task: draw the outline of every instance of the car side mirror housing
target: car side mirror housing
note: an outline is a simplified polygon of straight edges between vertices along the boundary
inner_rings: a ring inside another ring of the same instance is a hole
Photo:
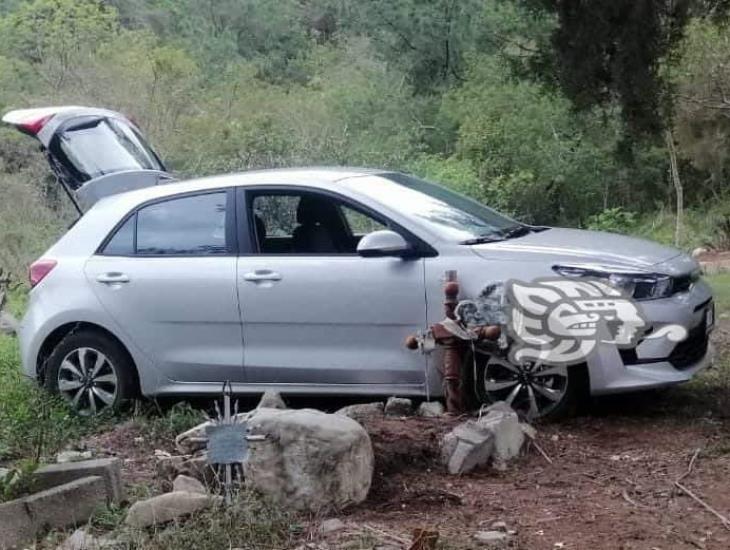
[[[390,230],[379,230],[370,233],[362,237],[357,246],[357,252],[360,256],[367,257],[384,257],[388,256],[405,257],[412,253],[413,249],[405,239],[405,238],[398,233]]]

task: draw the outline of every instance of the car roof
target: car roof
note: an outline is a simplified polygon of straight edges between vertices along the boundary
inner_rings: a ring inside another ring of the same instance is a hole
[[[248,186],[280,184],[285,185],[293,185],[300,184],[326,188],[337,187],[337,182],[354,177],[378,175],[389,173],[390,171],[379,169],[338,167],[308,167],[304,168],[289,168],[258,170],[178,181],[113,195],[102,199],[98,204],[103,204],[105,208],[120,205],[131,207],[155,199],[179,194],[244,185]]]

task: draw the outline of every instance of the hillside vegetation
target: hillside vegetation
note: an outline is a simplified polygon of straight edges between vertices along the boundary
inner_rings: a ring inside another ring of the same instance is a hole
[[[527,222],[599,228],[647,235],[688,248],[698,245],[727,246],[730,235],[730,207],[725,184],[730,133],[725,85],[730,84],[730,36],[721,2],[683,1],[670,13],[658,4],[600,0],[570,13],[565,3],[533,0],[371,0],[31,0],[0,0],[0,110],[52,104],[79,104],[114,108],[134,118],[174,171],[183,176],[292,165],[360,165],[403,169],[447,184]],[[0,264],[21,277],[27,265],[73,220],[73,214],[59,189],[50,181],[43,156],[30,138],[6,128],[0,131]],[[676,147],[685,208],[683,227],[675,237],[676,192],[669,174],[668,134]]]

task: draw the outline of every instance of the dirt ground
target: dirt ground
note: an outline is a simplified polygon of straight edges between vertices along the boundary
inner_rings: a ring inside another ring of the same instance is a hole
[[[617,397],[595,402],[588,413],[560,424],[538,425],[538,442],[552,463],[531,447],[503,473],[488,469],[461,477],[447,476],[438,460],[438,443],[441,435],[463,419],[387,418],[363,423],[372,437],[376,458],[376,473],[368,501],[343,513],[340,517],[349,524],[374,526],[380,531],[408,539],[414,528],[436,529],[455,548],[470,548],[472,534],[498,520],[517,532],[512,547],[530,549],[637,549],[730,548],[730,530],[716,517],[673,484],[687,469],[693,455],[700,450],[692,470],[682,482],[709,506],[730,517],[730,387],[718,374],[707,373],[696,383],[661,392]],[[130,422],[86,442],[98,453],[123,457],[125,479],[133,486],[157,487],[152,451],[157,448],[172,450],[170,442],[151,442]],[[726,352],[730,325],[725,323],[716,331],[715,340]],[[329,548],[341,547],[331,540]]]

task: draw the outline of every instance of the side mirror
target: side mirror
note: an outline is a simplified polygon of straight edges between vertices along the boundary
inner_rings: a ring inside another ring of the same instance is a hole
[[[405,239],[399,234],[390,230],[378,230],[370,233],[362,237],[357,247],[357,253],[364,257],[405,256],[413,250]]]

